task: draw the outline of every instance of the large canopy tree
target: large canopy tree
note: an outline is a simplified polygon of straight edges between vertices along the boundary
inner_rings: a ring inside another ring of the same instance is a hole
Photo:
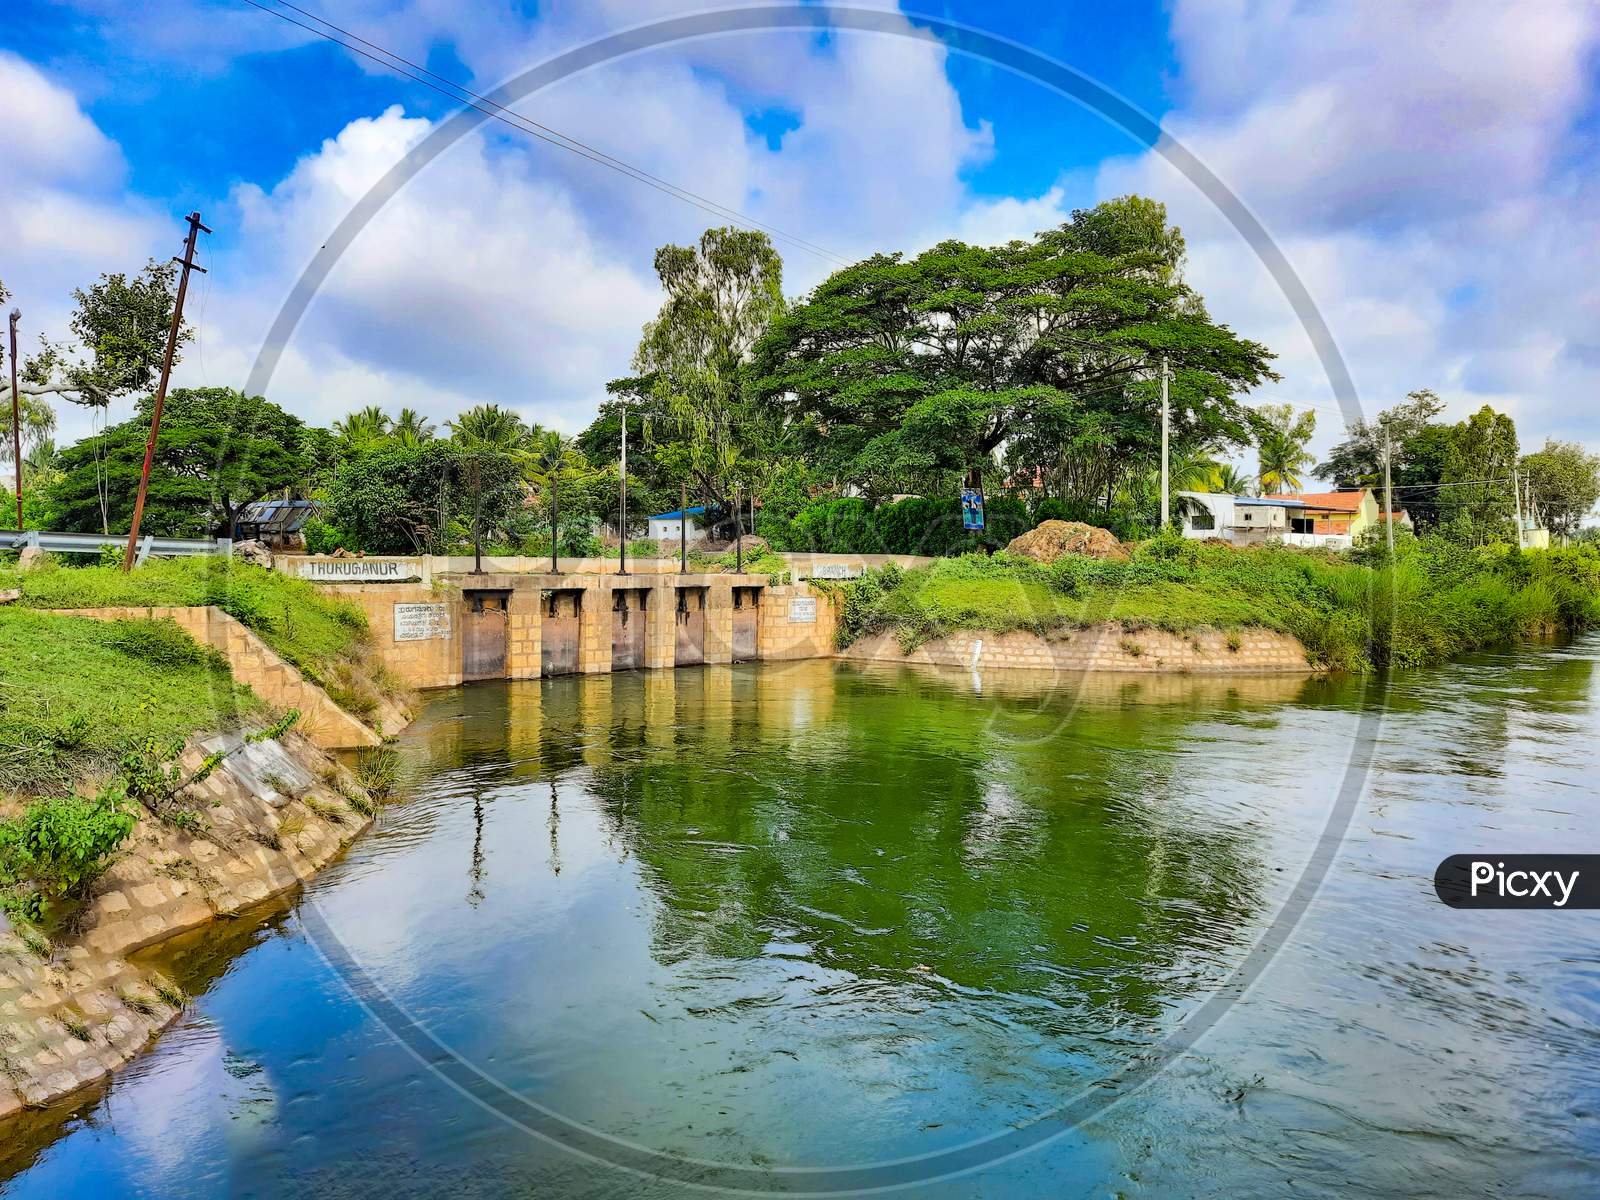
[[[1115,488],[1150,467],[1160,443],[1158,364],[1163,354],[1170,363],[1172,420],[1176,448],[1243,444],[1250,436],[1250,416],[1237,397],[1271,375],[1269,351],[1210,320],[1199,296],[1182,281],[1183,241],[1160,203],[1128,196],[1074,214],[1070,222],[1030,239],[988,248],[948,240],[913,258],[879,254],[835,274],[776,320],[755,351],[757,396],[790,423],[807,459],[824,472],[876,494],[932,488],[1004,458],[1011,470],[1035,476],[1058,495],[1110,502]]]
[[[245,504],[303,483],[310,467],[307,433],[302,421],[267,400],[225,388],[176,389],[167,396],[142,527],[146,533],[174,536],[205,534],[218,527],[231,528]],[[58,529],[87,531],[129,526],[150,424],[151,399],[141,399],[135,416],[61,451],[56,464],[59,473],[49,493]]]

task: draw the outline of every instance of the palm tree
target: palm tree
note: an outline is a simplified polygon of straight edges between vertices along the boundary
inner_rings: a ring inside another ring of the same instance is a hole
[[[397,445],[405,449],[414,449],[426,442],[432,441],[435,436],[435,426],[414,409],[404,407],[390,429],[390,435]]]
[[[558,574],[559,518],[559,498],[562,485],[586,473],[587,462],[571,440],[554,431],[541,431],[525,440],[522,456],[524,476],[530,483],[546,492],[550,499],[551,521],[551,571]]]
[[[493,404],[476,406],[463,412],[453,421],[446,423],[452,432],[452,440],[465,449],[513,452],[520,448],[528,434],[528,428],[516,413]]]
[[[1300,473],[1313,465],[1315,460],[1306,447],[1315,429],[1315,413],[1310,411],[1295,412],[1289,404],[1277,405],[1263,405],[1256,410],[1260,485],[1262,493],[1269,495],[1279,491],[1297,492],[1302,487]]]
[[[1216,491],[1237,496],[1249,495],[1254,482],[1253,477],[1241,471],[1231,463],[1222,463],[1217,466],[1213,480]]]
[[[372,405],[349,414],[344,418],[333,423],[332,430],[340,445],[341,451],[348,457],[357,457],[373,450],[389,435],[391,420],[378,406]]]

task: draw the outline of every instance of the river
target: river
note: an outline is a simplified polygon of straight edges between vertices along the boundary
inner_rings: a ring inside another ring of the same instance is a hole
[[[698,1182],[793,1189],[850,1179],[789,1168],[865,1168],[920,1182],[906,1195],[962,1197],[1593,1196],[1600,1188],[1600,912],[1457,912],[1432,896],[1433,866],[1454,851],[1591,850],[1600,802],[1600,637],[1566,646],[1507,649],[1381,680],[1151,676],[1036,682],[819,661],[480,685],[434,695],[402,741],[407,795],[301,896],[157,953],[196,999],[178,1026],[98,1095],[0,1131],[0,1196],[689,1196]],[[1202,1007],[1272,926],[1328,820],[1340,783],[1364,785],[1344,843],[1295,931],[1231,1008]],[[1000,1162],[986,1149],[1043,1131],[1050,1136]],[[1161,1048],[1204,1019],[1205,1036],[1170,1059]],[[1087,1121],[1064,1123],[1052,1111],[1087,1095]],[[614,1163],[666,1163],[662,1179],[622,1171]]]

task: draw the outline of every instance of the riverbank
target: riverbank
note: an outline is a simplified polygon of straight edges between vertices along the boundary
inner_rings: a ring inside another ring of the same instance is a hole
[[[138,1055],[181,1010],[185,1000],[167,979],[129,962],[135,950],[237,914],[310,878],[369,825],[374,801],[357,777],[318,746],[380,746],[382,740],[234,618],[214,607],[53,612],[0,607],[0,970],[0,1117],[57,1100],[97,1081]],[[35,600],[79,599],[96,598],[100,573],[48,571]],[[278,643],[308,656],[317,639],[293,632],[327,618],[332,601],[316,597],[307,620],[285,614]],[[116,598],[151,597],[142,570],[111,592]],[[365,641],[347,620],[348,643],[322,642],[331,655],[354,653]],[[383,710],[398,727],[409,716],[385,699]],[[156,595],[174,591],[168,578],[156,580]]]
[[[953,633],[929,640],[907,650],[893,631],[882,631],[861,637],[840,653],[843,659],[859,662],[898,662],[977,670],[1019,670],[1079,674],[1100,672],[1190,674],[1310,673],[1313,669],[1306,649],[1295,637],[1275,630],[1248,627],[1229,631],[1209,629],[1183,634],[1151,628],[1129,631],[1119,623],[1106,623],[1081,629],[1062,629],[1043,635],[1019,629],[997,635],[985,630]]]
[[[192,819],[164,819],[144,811],[82,903],[50,928],[19,922],[0,927],[0,1118],[53,1102],[103,1079],[141,1053],[181,1012],[187,1000],[171,981],[128,960],[133,952],[246,910],[307,881],[371,824],[372,800],[347,769],[299,735],[253,741],[238,731],[192,738],[175,764],[184,777],[204,776],[190,786],[195,802]],[[226,755],[207,775],[203,768],[219,755]]]
[[[1577,633],[1600,624],[1600,553],[1588,547],[1524,552],[1500,548],[1466,549],[1442,543],[1408,542],[1392,561],[1380,552],[1346,556],[1272,546],[1242,549],[1169,537],[1147,541],[1125,562],[1066,555],[1048,565],[1009,555],[950,559],[912,570],[886,568],[833,588],[841,608],[837,642],[848,657],[863,638],[880,654],[889,641],[906,657],[929,645],[934,662],[957,652],[948,647],[954,635],[980,635],[991,644],[1006,634],[1032,635],[1034,656],[1095,629],[1097,646],[1112,637],[1123,655],[1089,654],[1096,668],[1148,670],[1158,658],[1184,669],[1180,642],[1242,641],[1270,633],[1281,647],[1298,642],[1306,665],[1351,670],[1432,663],[1472,649],[1526,637]],[[1146,655],[1142,637],[1153,642],[1159,632],[1173,653]],[[1194,655],[1190,669],[1205,669],[1216,655]]]

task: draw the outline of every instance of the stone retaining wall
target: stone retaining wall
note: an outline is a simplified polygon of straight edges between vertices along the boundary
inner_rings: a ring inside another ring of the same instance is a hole
[[[297,886],[329,862],[371,822],[346,797],[364,798],[346,771],[303,738],[292,733],[282,743],[266,742],[241,747],[193,791],[202,802],[203,827],[188,833],[145,815],[98,884],[74,936],[53,946],[0,927],[0,1118],[54,1101],[100,1081],[139,1054],[180,1012],[181,1001],[168,981],[128,961],[129,953],[248,907]],[[240,747],[240,734],[193,740],[179,761],[192,773],[210,751]]]
[[[51,610],[59,614],[100,620],[171,619],[200,644],[212,646],[224,655],[237,682],[246,685],[269,706],[280,711],[297,710],[301,713],[296,729],[323,749],[368,747],[382,744],[378,733],[334,703],[323,689],[307,679],[298,669],[280,657],[249,629],[216,606],[196,607],[157,606]],[[408,720],[397,706],[386,703],[379,712],[385,732],[392,734],[403,728]]]
[[[1128,630],[1115,621],[1075,630],[1064,630],[1045,637],[1021,630],[998,635],[987,632],[962,632],[925,643],[909,653],[903,652],[893,631],[861,637],[842,654],[844,658],[865,661],[901,661],[942,666],[1069,671],[1228,673],[1233,672],[1308,672],[1312,670],[1304,645],[1290,635],[1255,627],[1233,631],[1201,630],[1180,634],[1154,629]]]

